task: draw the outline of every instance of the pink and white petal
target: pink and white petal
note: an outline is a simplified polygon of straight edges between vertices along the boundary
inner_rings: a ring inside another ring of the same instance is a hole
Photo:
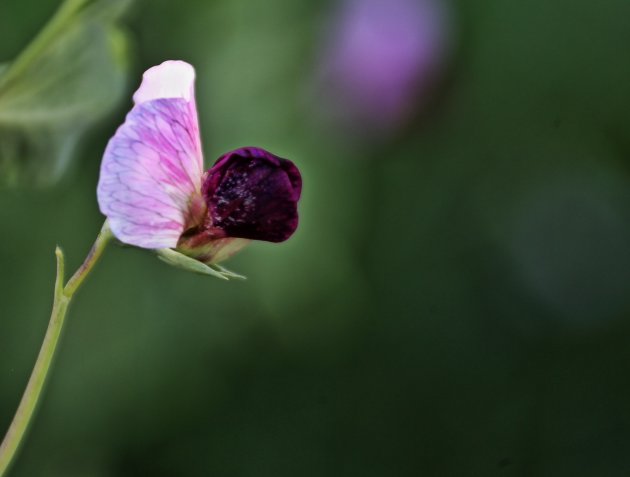
[[[183,98],[153,99],[135,105],[108,144],[102,161],[97,196],[101,212],[108,217],[113,234],[124,243],[150,249],[175,247],[190,218],[191,204],[200,194],[203,164],[195,104],[193,96],[191,102]]]

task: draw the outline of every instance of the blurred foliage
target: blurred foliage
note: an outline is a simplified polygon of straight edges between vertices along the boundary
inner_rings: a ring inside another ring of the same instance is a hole
[[[630,119],[628,0],[490,0],[453,3],[457,48],[438,88],[410,122],[387,138],[362,135],[321,119],[314,81],[319,58],[337,2],[217,0],[144,0],[132,7],[129,24],[137,45],[133,87],[144,69],[167,59],[182,58],[197,66],[197,95],[207,163],[237,146],[258,145],[297,162],[305,184],[299,232],[284,245],[253,244],[226,265],[248,277],[248,281],[224,283],[173,270],[142,250],[112,247],[77,298],[44,402],[12,475],[16,477],[207,476],[622,476],[630,475]],[[131,102],[93,135],[68,187],[36,192],[5,191],[0,194],[0,351],[0,430],[9,424],[44,334],[52,296],[55,242],[63,245],[71,267],[79,265],[101,225],[94,192],[103,148]],[[0,58],[13,56],[52,13],[56,0],[4,0],[0,7]]]
[[[67,0],[43,29],[13,61],[0,69],[0,182],[5,185],[27,184],[31,185],[44,185],[53,183],[61,177],[74,153],[78,141],[86,130],[120,99],[125,89],[127,64],[127,36],[115,23],[127,6],[129,0]]]

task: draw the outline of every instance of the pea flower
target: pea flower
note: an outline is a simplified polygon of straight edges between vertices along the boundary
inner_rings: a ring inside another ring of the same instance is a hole
[[[260,148],[248,147],[235,150],[220,157],[211,169],[204,172],[202,152],[194,90],[195,72],[192,66],[182,61],[167,61],[146,71],[141,85],[134,95],[134,106],[107,145],[101,167],[97,196],[101,212],[108,218],[112,232],[121,242],[143,248],[157,250],[161,258],[173,264],[207,273],[209,269],[227,272],[217,264],[239,250],[251,240],[282,242],[292,235],[298,224],[297,204],[301,193],[301,175],[294,164]]]
[[[181,61],[168,61],[146,71],[140,87],[134,94],[134,106],[107,145],[102,162],[97,194],[100,209],[107,218],[84,262],[66,282],[63,250],[58,247],[55,252],[57,261],[53,308],[45,337],[25,391],[4,439],[0,443],[0,476],[4,476],[19,448],[39,400],[54,356],[70,302],[114,236],[124,243],[156,251],[159,258],[175,266],[224,279],[243,278],[217,264],[253,240],[280,242],[289,238],[298,226],[297,204],[301,193],[301,176],[294,164],[259,148],[241,148],[223,155],[209,171],[203,172],[203,160],[194,92],[195,71],[191,65]]]

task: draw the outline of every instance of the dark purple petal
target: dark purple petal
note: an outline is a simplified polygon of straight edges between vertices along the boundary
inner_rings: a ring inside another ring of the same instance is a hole
[[[210,216],[212,232],[218,236],[233,237],[276,242],[281,242],[289,238],[297,228],[298,222],[297,203],[300,197],[302,183],[299,171],[291,161],[280,158],[262,149],[253,147],[238,149],[222,156],[208,172],[202,188]]]

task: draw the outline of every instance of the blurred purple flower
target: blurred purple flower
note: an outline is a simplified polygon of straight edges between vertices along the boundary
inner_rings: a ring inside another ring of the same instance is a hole
[[[252,240],[280,242],[290,238],[298,224],[297,205],[301,191],[301,178],[298,169],[289,161],[258,148],[242,148],[222,156],[211,169],[204,173],[194,90],[195,73],[192,66],[182,61],[168,61],[146,71],[140,87],[134,96],[135,105],[108,144],[103,158],[97,193],[100,209],[108,218],[113,233],[121,242],[149,249],[173,248],[208,264],[214,264],[226,258]]]
[[[342,108],[339,114],[350,120],[360,120],[381,129],[395,128],[412,113],[416,102],[424,100],[441,67],[448,48],[449,33],[448,10],[443,0],[345,0],[335,17],[325,50],[323,69],[323,81],[330,99],[334,101],[333,108]]]

